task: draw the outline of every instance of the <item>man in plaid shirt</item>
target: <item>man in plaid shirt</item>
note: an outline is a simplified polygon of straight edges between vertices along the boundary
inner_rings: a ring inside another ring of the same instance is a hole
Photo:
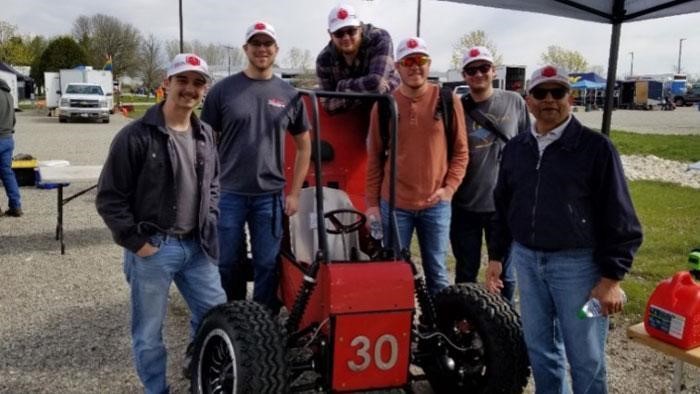
[[[394,68],[393,47],[391,37],[387,31],[368,24],[363,24],[357,17],[353,7],[342,4],[333,8],[328,16],[330,41],[317,57],[316,68],[320,88],[325,91],[380,93],[391,93],[399,84],[399,77]],[[324,108],[330,113],[336,113],[350,109],[359,105],[358,100],[334,99],[323,100]]]

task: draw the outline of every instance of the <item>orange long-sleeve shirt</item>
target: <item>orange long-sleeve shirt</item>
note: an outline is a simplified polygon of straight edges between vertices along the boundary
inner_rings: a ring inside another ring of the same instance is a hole
[[[398,127],[396,201],[397,208],[409,210],[421,210],[429,207],[427,200],[438,188],[445,187],[450,188],[453,193],[459,186],[465,174],[468,161],[468,149],[463,108],[459,100],[453,96],[453,130],[445,134],[443,121],[436,110],[439,94],[439,87],[431,84],[425,93],[415,98],[404,96],[398,88],[393,94],[397,103],[399,116]],[[388,201],[389,197],[389,182],[390,160],[382,158],[383,145],[380,136],[377,105],[371,115],[368,142],[368,161],[366,191],[368,208],[379,206],[380,197]],[[448,163],[447,138],[452,138],[452,154]]]

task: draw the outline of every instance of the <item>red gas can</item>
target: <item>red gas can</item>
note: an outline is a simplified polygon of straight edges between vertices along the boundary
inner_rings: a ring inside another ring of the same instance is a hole
[[[661,281],[650,297],[646,307],[644,322],[645,329],[650,336],[684,349],[688,349],[700,346],[700,286],[693,278],[689,272],[685,271],[676,274],[671,278]]]

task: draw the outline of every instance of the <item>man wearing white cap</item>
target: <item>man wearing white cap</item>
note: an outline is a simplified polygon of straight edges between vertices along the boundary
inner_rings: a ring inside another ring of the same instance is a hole
[[[642,241],[642,231],[632,204],[619,155],[608,138],[583,126],[571,114],[570,86],[567,72],[553,66],[546,66],[535,71],[531,77],[527,104],[536,121],[528,132],[517,135],[505,146],[494,196],[497,210],[497,237],[486,274],[486,286],[494,291],[503,285],[499,279],[503,254],[510,245],[510,259],[517,272],[524,335],[538,393],[569,393],[567,369],[570,373],[574,393],[607,393],[605,350],[609,314],[622,310],[624,298],[619,283],[629,271],[635,254]],[[603,316],[579,319],[576,314],[591,297],[599,300]]]
[[[303,102],[298,93],[292,86],[273,74],[273,67],[278,50],[275,28],[267,22],[257,21],[247,28],[243,48],[249,61],[246,69],[217,83],[207,96],[201,115],[203,120],[211,125],[219,137],[219,153],[221,165],[221,181],[220,218],[218,227],[221,248],[220,269],[222,283],[229,300],[239,298],[245,291],[243,262],[239,258],[244,227],[247,222],[250,234],[255,285],[253,299],[275,311],[279,306],[277,295],[278,273],[277,261],[282,233],[282,214],[292,215],[297,211],[299,193],[309,166],[311,146],[308,120]],[[293,177],[289,194],[283,197],[285,182],[283,167],[285,163],[284,152],[284,132],[291,132],[296,148]]]
[[[399,112],[397,151],[396,210],[401,245],[407,249],[410,245],[412,234],[416,230],[428,289],[431,294],[435,294],[449,285],[445,261],[447,251],[451,208],[450,201],[464,175],[468,158],[463,112],[460,102],[452,95],[452,111],[441,111],[441,100],[439,86],[427,82],[431,60],[425,41],[421,38],[413,37],[401,41],[398,45],[396,66],[402,79],[399,88],[393,93]],[[385,234],[389,234],[389,171],[388,158],[382,157],[385,149],[380,133],[378,108],[376,104],[371,113],[366,187],[367,207],[366,217],[381,217]],[[442,116],[446,113],[452,113],[450,122],[444,122]],[[445,123],[452,125],[450,130],[445,130]]]
[[[330,37],[330,41],[317,57],[316,70],[320,88],[326,91],[369,93],[390,93],[399,85],[399,78],[394,68],[393,47],[391,37],[387,31],[369,24],[363,24],[357,16],[353,7],[347,4],[340,4],[331,10],[328,17],[328,30]],[[333,113],[350,109],[362,104],[356,100],[336,99],[324,100],[324,107],[328,112]]]
[[[164,85],[168,93],[165,101],[150,108],[142,117],[123,128],[114,138],[99,180],[96,202],[97,210],[112,233],[115,242],[124,248],[124,271],[131,290],[131,327],[135,365],[146,393],[163,393],[168,391],[166,376],[166,350],[162,338],[163,323],[167,310],[170,284],[174,281],[191,311],[190,336],[192,340],[206,312],[212,307],[226,301],[216,264],[219,254],[216,229],[219,189],[218,177],[219,167],[211,128],[199,120],[192,112],[200,103],[210,80],[207,63],[195,54],[178,54],[168,68]]]
[[[470,48],[464,55],[462,74],[465,82],[470,88],[470,93],[462,97],[462,104],[464,108],[470,158],[469,163],[469,170],[457,191],[452,202],[452,217],[450,233],[452,249],[456,259],[455,276],[455,283],[476,282],[481,262],[482,240],[484,235],[488,246],[492,239],[494,213],[493,190],[496,184],[500,155],[505,143],[520,131],[526,131],[529,126],[529,115],[524,101],[518,93],[493,88],[492,84],[495,74],[492,54],[488,48],[480,46]],[[501,292],[506,299],[512,301],[515,289],[515,273],[506,260],[502,279],[504,286]]]

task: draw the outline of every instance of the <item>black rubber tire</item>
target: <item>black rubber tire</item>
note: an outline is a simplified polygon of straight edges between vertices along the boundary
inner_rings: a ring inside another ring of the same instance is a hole
[[[423,340],[419,343],[421,350],[435,354],[433,360],[422,366],[435,393],[521,393],[527,384],[530,371],[519,315],[508,302],[499,295],[489,292],[482,285],[469,283],[451,286],[440,292],[435,299],[435,305],[439,330],[458,346],[470,348],[466,353],[447,346],[443,349],[430,349],[425,346],[434,346],[434,342]],[[454,361],[455,367],[451,370],[445,367],[445,349],[448,349],[446,355]]]
[[[686,105],[686,103],[684,99],[682,98],[677,98],[674,100],[674,104],[678,107],[682,107]]]
[[[68,119],[63,117],[59,117],[59,122],[62,123],[68,123]]]
[[[192,364],[191,392],[199,394],[220,393],[287,393],[287,371],[285,341],[282,327],[264,307],[252,301],[236,301],[213,308],[205,317],[195,339]]]
[[[103,118],[103,123],[107,124],[110,123],[110,119],[108,118],[104,119]]]

